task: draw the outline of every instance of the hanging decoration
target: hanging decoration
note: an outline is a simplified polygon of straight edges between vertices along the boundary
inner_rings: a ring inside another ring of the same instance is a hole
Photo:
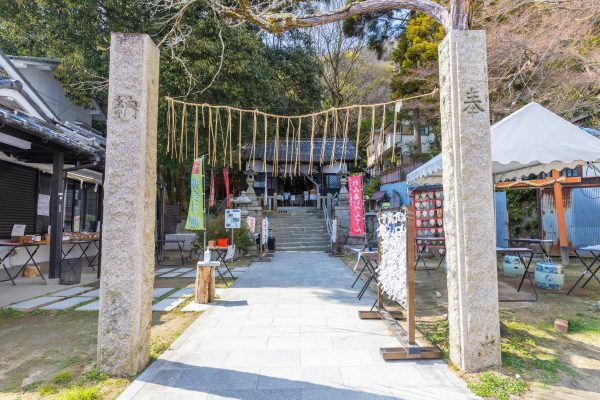
[[[204,167],[203,169],[204,158],[200,159],[195,159],[192,169],[191,180],[191,193],[187,219],[185,229],[190,230],[205,230],[204,209],[204,187],[203,183],[204,177]]]
[[[214,174],[214,170],[211,170],[211,178],[209,196],[209,207],[214,207],[215,197],[215,185]]]
[[[250,160],[252,168],[256,168],[256,159],[262,159],[262,166],[265,170],[269,153],[268,144],[273,142],[273,174],[277,176],[279,171],[278,165],[285,154],[285,168],[281,171],[285,176],[301,174],[301,151],[306,148],[309,152],[309,171],[315,165],[333,165],[336,160],[336,147],[342,152],[341,162],[345,162],[349,141],[355,138],[355,166],[357,163],[359,146],[366,145],[368,156],[379,149],[384,140],[383,136],[389,120],[386,116],[386,111],[393,107],[393,133],[397,130],[397,115],[405,101],[431,96],[437,93],[437,89],[430,93],[376,104],[342,106],[303,115],[278,115],[257,110],[228,106],[189,102],[167,96],[167,124],[166,153],[181,161],[190,156],[196,157],[205,152],[199,148],[206,145],[208,165],[212,167],[220,166],[233,168],[236,162],[241,171],[243,158]],[[362,123],[364,119],[370,120],[366,138],[361,141]],[[323,138],[319,147],[316,138]],[[329,147],[324,144],[332,142]]]
[[[348,177],[349,206],[350,216],[350,236],[359,236],[365,234],[364,217],[364,206],[362,186],[362,174]]]
[[[380,261],[377,268],[378,279],[378,283],[382,290],[392,299],[407,309],[408,278],[407,280],[407,212],[405,208],[400,211],[394,212],[381,212],[378,217],[378,234],[380,250]]]
[[[223,173],[224,183],[226,195],[226,204],[228,209],[231,208],[230,205],[230,195],[229,180],[228,169],[229,168],[225,167],[223,169]]]

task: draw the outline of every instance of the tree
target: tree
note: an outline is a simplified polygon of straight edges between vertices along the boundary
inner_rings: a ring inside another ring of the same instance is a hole
[[[312,52],[310,39],[306,34],[292,33],[280,45],[268,45],[263,33],[245,23],[236,27],[224,26],[204,3],[194,2],[179,22],[190,30],[186,42],[174,47],[165,45],[161,46],[160,95],[185,96],[191,101],[258,107],[291,114],[320,108],[322,90],[316,78],[319,68]],[[17,0],[13,2],[0,2],[0,48],[8,54],[53,57],[63,61],[55,75],[63,84],[68,95],[81,104],[88,104],[93,97],[106,105],[110,32],[146,32],[158,43],[166,34],[156,22],[169,14],[155,14],[138,1],[122,0]],[[159,162],[160,174],[168,187],[170,200],[184,202],[187,185],[186,175],[192,160],[182,164],[166,156],[166,104],[161,101],[159,105]]]

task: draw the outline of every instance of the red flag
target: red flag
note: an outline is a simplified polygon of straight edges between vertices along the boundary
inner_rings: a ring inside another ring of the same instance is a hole
[[[214,174],[214,170],[211,170],[211,178],[209,196],[209,207],[214,207],[215,195],[214,191],[215,187]]]
[[[365,233],[364,222],[364,211],[362,185],[362,175],[356,175],[348,177],[348,189],[350,197],[349,205],[350,211],[350,235],[353,236],[363,235]]]
[[[229,185],[228,168],[224,167],[226,168],[223,168],[223,175],[225,188],[226,194],[226,203],[228,210],[230,207],[230,194]]]

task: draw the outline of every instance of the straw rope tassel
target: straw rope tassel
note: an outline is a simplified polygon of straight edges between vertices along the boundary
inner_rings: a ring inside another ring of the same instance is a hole
[[[212,164],[211,163],[212,136],[213,126],[212,111],[212,107],[208,107],[208,146],[207,151],[208,161],[208,165]]]
[[[359,107],[358,111],[357,124],[357,131],[355,147],[355,160],[354,165],[357,166],[358,162],[358,154],[360,135],[361,131],[362,113],[362,107]]]
[[[239,171],[243,170],[242,169],[242,123],[243,115],[242,111],[239,111],[239,117],[238,122],[239,126],[238,139],[238,163]]]
[[[335,160],[335,149],[337,140],[338,132],[339,119],[338,110],[334,109],[333,113],[334,121],[333,136],[333,140],[332,147],[330,155],[330,166],[333,166],[333,164]]]
[[[397,102],[394,108],[393,127],[393,133],[392,154],[392,160],[394,160],[395,156],[395,148],[397,128],[397,118],[398,108],[401,107],[402,102]]]
[[[370,149],[369,152],[373,152],[373,154],[375,149],[374,146],[375,146],[374,141],[375,125],[375,121],[376,113],[375,106],[372,106],[371,109],[371,129],[369,143],[371,146],[366,148]]]
[[[311,117],[311,127],[310,146],[309,167],[309,175],[312,175],[313,157],[314,145],[315,125],[315,117],[313,114]]]
[[[379,138],[378,149],[378,154],[382,154],[381,153],[385,139],[385,132],[386,112],[386,107],[384,104],[383,106],[382,123],[381,125]]]
[[[290,166],[288,172],[289,176],[291,176],[294,174],[295,160],[295,152],[294,154],[296,140],[295,142],[295,139],[296,129],[292,119],[290,117],[290,122],[292,130],[291,135],[291,139],[290,160]]]
[[[167,141],[166,150],[166,154],[170,153],[169,152],[170,141],[171,129],[171,105],[173,103],[169,100],[167,100],[167,130],[166,135]]]
[[[232,133],[232,120],[231,109],[228,109],[228,136],[229,156],[229,167],[232,168],[233,166],[233,153],[232,148],[233,150]]]
[[[216,107],[215,114],[215,128],[214,132],[213,149],[213,158],[212,167],[216,166],[217,159],[218,139],[220,128],[219,130],[220,120],[220,107]]]
[[[278,172],[279,150],[279,121],[280,121],[279,117],[277,118],[276,119],[275,138],[274,153],[274,159],[273,168],[274,176],[278,176]]]
[[[323,135],[321,149],[320,166],[324,165],[323,164],[325,153],[325,144],[327,136],[327,133],[329,121],[329,116],[328,111],[325,115],[325,119]]]
[[[285,163],[283,172],[283,176],[286,177],[287,175],[288,152],[288,151],[290,140],[290,120],[288,117],[288,125],[286,130],[285,131]]]
[[[181,125],[181,129],[179,141],[180,141],[179,146],[179,160],[183,162],[183,146],[185,133],[186,121],[186,115],[187,113],[186,106],[184,103],[182,110]]]
[[[298,139],[296,153],[296,166],[295,170],[297,175],[300,175],[301,169],[300,160],[301,140],[301,134],[302,118],[299,118],[298,131]]]
[[[171,131],[172,135],[171,138],[171,145],[170,152],[172,157],[176,158],[176,134],[177,116],[174,102],[173,104],[172,111],[173,115],[171,120],[172,126]]]
[[[268,130],[268,118],[265,114],[263,117],[264,121],[264,143],[263,164],[263,171],[266,175],[267,173],[267,150]]]
[[[343,133],[342,153],[341,158],[340,164],[340,168],[342,168],[342,164],[344,164],[345,163],[346,153],[347,144],[348,140],[349,118],[350,112],[346,110],[345,117],[345,121]]]
[[[254,169],[255,160],[256,144],[257,124],[257,110],[254,110],[253,115],[253,135],[252,156],[252,167],[250,168]]]
[[[199,117],[198,108],[196,105],[195,110],[195,116],[194,137],[194,147],[193,156],[194,160],[198,158],[199,137]]]

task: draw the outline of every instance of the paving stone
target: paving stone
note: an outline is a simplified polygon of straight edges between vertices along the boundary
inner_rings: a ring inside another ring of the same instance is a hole
[[[195,289],[193,288],[183,288],[176,291],[168,296],[170,298],[178,298],[183,297],[189,295],[193,295],[195,291]]]
[[[185,273],[182,275],[180,276],[183,278],[196,278],[196,272],[197,271],[193,270],[192,271]]]
[[[77,311],[98,311],[99,309],[99,300],[96,300],[96,301],[89,303],[80,307],[76,308]]]
[[[73,287],[71,288],[66,289],[56,292],[52,293],[51,296],[64,297],[69,297],[79,295],[82,293],[87,292],[92,290],[92,288],[88,287]]]
[[[36,309],[42,306],[50,304],[61,300],[65,297],[49,296],[40,297],[28,300],[8,306],[8,307],[19,310],[24,310],[24,311]]]
[[[208,310],[211,306],[210,304],[200,304],[193,301],[183,307],[181,311],[184,312],[200,312]]]
[[[160,268],[156,270],[155,271],[155,275],[159,275],[174,271],[175,268]]]
[[[183,272],[168,272],[170,273],[163,274],[157,277],[160,278],[172,278],[177,277],[183,274],[181,273]]]
[[[168,298],[160,301],[152,306],[152,311],[166,312],[170,311],[176,307],[184,301],[184,299],[176,299]]]
[[[182,267],[182,268],[175,269],[174,271],[171,272],[188,273],[194,271],[195,273],[195,268]]]
[[[88,297],[92,298],[95,297],[99,297],[100,295],[100,289],[94,289],[94,290],[80,294],[79,296]]]
[[[87,301],[92,299],[88,297],[76,296],[77,297],[72,297],[40,308],[40,309],[45,310],[65,310],[73,307]]]
[[[435,399],[470,400],[476,398],[445,364],[429,360],[398,363],[384,362],[378,348],[397,344],[382,321],[361,321],[357,314],[358,310],[368,309],[372,303],[366,295],[362,302],[355,299],[358,291],[350,288],[355,276],[339,260],[324,253],[284,253],[278,252],[270,263],[257,263],[245,271],[233,287],[217,291],[222,300],[210,305],[188,304],[183,310],[206,310],[171,347],[133,383],[131,392],[127,389],[118,400],[149,399],[322,400],[431,400]],[[182,300],[169,297],[168,302]],[[166,366],[165,373],[159,370]]]
[[[162,296],[169,292],[170,291],[174,290],[176,288],[154,288],[153,291],[153,298],[157,298]]]

